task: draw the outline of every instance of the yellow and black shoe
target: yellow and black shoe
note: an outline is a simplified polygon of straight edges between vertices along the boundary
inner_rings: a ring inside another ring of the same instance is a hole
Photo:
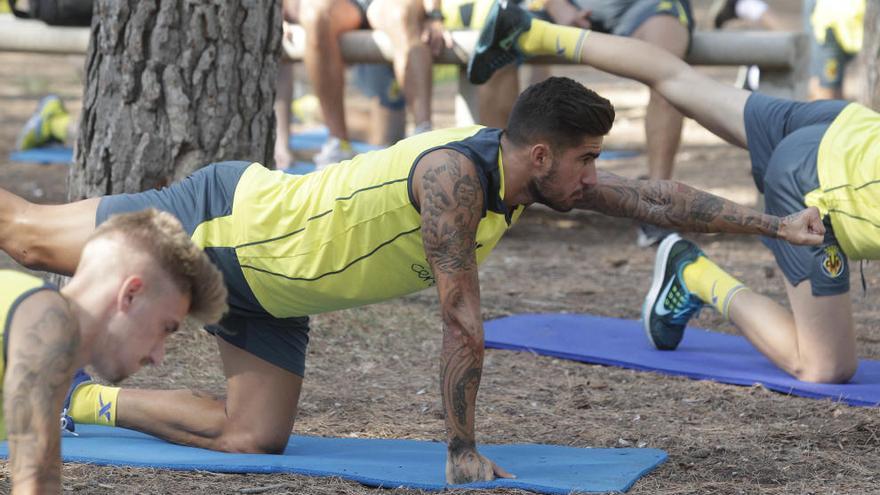
[[[52,120],[57,117],[69,115],[68,114],[60,98],[55,95],[48,95],[40,100],[37,110],[29,119],[20,133],[16,141],[16,151],[22,151],[42,146],[50,142],[60,140],[52,133]]]

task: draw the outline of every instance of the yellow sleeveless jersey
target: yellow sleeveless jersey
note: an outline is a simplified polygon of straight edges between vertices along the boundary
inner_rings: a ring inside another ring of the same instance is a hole
[[[41,290],[55,290],[55,288],[41,279],[24,273],[8,270],[0,270],[0,322],[2,326],[0,336],[0,346],[2,346],[2,353],[0,353],[0,391],[2,391],[3,378],[5,374],[7,355],[7,338],[15,311],[20,303],[30,295]],[[0,440],[4,440],[6,436],[5,420],[2,394],[0,394]]]
[[[440,148],[456,149],[475,162],[483,187],[485,200],[484,215],[478,227],[476,246],[477,261],[482,262],[522,211],[521,207],[510,213],[503,203],[504,177],[499,150],[501,131],[477,126],[439,130],[408,138],[389,148],[359,155],[352,160],[333,165],[320,172],[299,176],[268,170],[258,164],[252,164],[241,177],[235,190],[231,214],[200,224],[193,233],[193,240],[203,247],[232,247],[249,287],[262,307],[273,316],[280,318],[308,315],[368,304],[411,293],[431,286],[435,283],[423,247],[420,212],[414,206],[410,184],[415,163],[426,152]]]
[[[818,207],[824,216],[829,213],[836,237],[845,253],[852,259],[880,259],[880,114],[853,102],[846,106],[828,128],[820,142],[817,161],[817,170],[820,187],[806,195],[806,205]]]

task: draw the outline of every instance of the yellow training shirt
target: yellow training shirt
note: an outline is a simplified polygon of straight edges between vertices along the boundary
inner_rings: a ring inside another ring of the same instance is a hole
[[[404,295],[432,286],[435,282],[423,248],[420,214],[414,206],[410,186],[414,165],[423,154],[433,149],[448,148],[458,150],[475,163],[483,186],[486,207],[477,231],[476,260],[481,263],[521,213],[522,207],[510,213],[502,202],[504,194],[504,175],[499,152],[501,130],[473,126],[433,131],[406,139],[387,149],[366,153],[318,172],[300,176],[270,170],[253,163],[241,177],[235,190],[231,214],[201,223],[193,233],[193,240],[203,247],[232,247],[249,287],[263,308],[277,318],[303,316],[373,303]]]
[[[855,102],[846,106],[831,124],[820,142],[817,160],[817,170],[820,187],[806,195],[806,205],[818,207],[823,215],[829,214],[836,237],[843,251],[853,260],[866,259],[880,259],[880,114]]]

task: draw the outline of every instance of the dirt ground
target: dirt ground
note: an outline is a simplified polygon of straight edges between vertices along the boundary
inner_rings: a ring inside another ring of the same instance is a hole
[[[781,395],[758,386],[740,387],[572,362],[515,352],[488,350],[477,412],[478,443],[534,442],[584,447],[645,446],[667,450],[670,460],[633,486],[632,494],[857,494],[880,493],[880,414],[878,410]],[[438,387],[440,327],[435,293],[427,291],[400,300],[314,317],[306,382],[294,431],[311,435],[444,440],[444,429]],[[537,208],[527,213],[480,270],[485,319],[523,312],[577,312],[636,319],[650,282],[654,250],[636,248],[632,222],[589,213],[558,214]],[[43,93],[59,92],[75,113],[79,108],[81,58],[0,54],[0,185],[39,203],[64,201],[67,166],[40,166],[8,162],[15,136]],[[166,493],[270,493],[348,494],[417,493],[413,490],[378,490],[337,479],[282,475],[239,475],[66,465],[64,471],[64,492],[105,494]],[[750,177],[747,154],[717,140],[691,121],[687,123],[675,178],[752,206],[758,199]],[[128,380],[130,387],[194,388],[222,395],[224,382],[215,343],[202,331],[189,331],[171,337],[164,365],[143,370]],[[706,235],[693,237],[714,260],[759,292],[787,305],[781,275],[770,253],[756,239]],[[642,124],[647,93],[640,86],[591,71],[565,71],[612,98],[620,117],[608,141],[608,148],[643,148]],[[874,295],[880,286],[880,271],[876,263],[864,266],[867,293],[860,288],[857,265],[853,265],[853,297],[860,358],[880,359],[880,305]],[[633,177],[645,172],[644,157],[601,163],[609,171]],[[451,124],[450,84],[437,87],[439,124]],[[695,325],[724,332],[735,331],[714,312],[705,310]],[[0,493],[9,491],[7,466],[0,462]],[[734,69],[712,69],[711,74],[732,81]],[[797,15],[795,1],[783,2],[791,19]],[[0,267],[14,267],[14,263],[3,255]],[[695,2],[701,14],[708,2]]]

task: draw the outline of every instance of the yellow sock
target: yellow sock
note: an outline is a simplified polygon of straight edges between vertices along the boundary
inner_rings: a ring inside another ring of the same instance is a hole
[[[75,390],[72,397],[68,414],[76,423],[89,424],[97,424],[109,426],[116,426],[117,397],[121,388],[94,384],[83,384]]]
[[[519,47],[525,55],[561,55],[572,61],[581,61],[581,51],[586,38],[590,31],[574,27],[558,25],[532,18],[530,29],[521,35],[518,40]]]
[[[727,320],[729,304],[735,294],[747,287],[727,273],[706,257],[701,255],[697,260],[685,267],[682,273],[686,288],[704,302],[713,305]]]
[[[67,139],[70,120],[70,114],[65,112],[52,116],[49,120],[49,126],[50,134],[56,139],[64,143]]]

